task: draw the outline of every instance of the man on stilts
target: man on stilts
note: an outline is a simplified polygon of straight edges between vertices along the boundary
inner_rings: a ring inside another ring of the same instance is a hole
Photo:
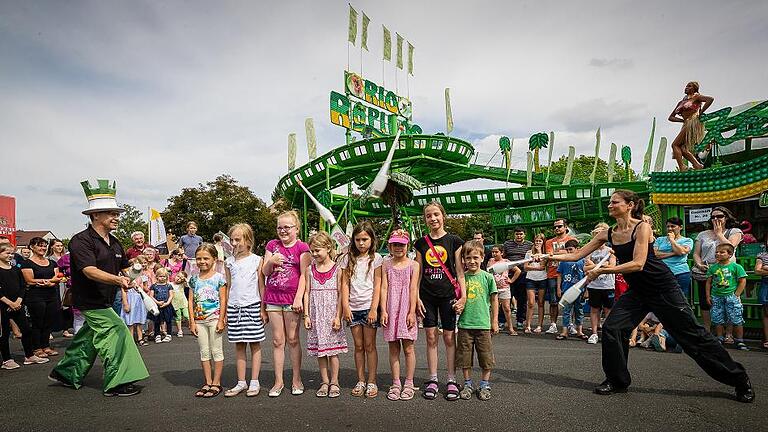
[[[69,244],[71,259],[72,285],[74,307],[82,311],[86,322],[75,336],[62,359],[49,375],[49,379],[68,387],[79,389],[98,355],[102,360],[104,371],[103,396],[131,396],[139,393],[141,389],[133,384],[150,376],[127,327],[111,307],[119,289],[129,290],[132,282],[128,277],[119,275],[121,270],[129,267],[129,263],[121,244],[110,232],[116,229],[120,214],[125,211],[118,206],[115,199],[116,189],[114,181],[98,179],[98,187],[93,188],[88,181],[81,182],[90,206],[81,213],[90,217],[90,224],[85,230],[73,236]]]

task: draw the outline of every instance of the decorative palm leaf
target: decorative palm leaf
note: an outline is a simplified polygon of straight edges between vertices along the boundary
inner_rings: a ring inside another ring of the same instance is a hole
[[[529,150],[534,151],[538,149],[547,148],[549,143],[549,138],[547,134],[542,132],[532,135],[529,139]]]

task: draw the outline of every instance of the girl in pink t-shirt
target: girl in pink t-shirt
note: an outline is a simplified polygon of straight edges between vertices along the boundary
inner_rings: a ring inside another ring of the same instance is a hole
[[[302,353],[299,338],[300,317],[303,312],[303,297],[305,289],[305,275],[311,259],[308,245],[297,238],[300,225],[298,215],[294,210],[280,214],[277,221],[277,238],[267,242],[262,268],[262,272],[266,279],[263,300],[262,317],[265,323],[271,324],[273,340],[273,357],[275,372],[275,382],[269,393],[270,398],[280,396],[284,387],[283,372],[286,341],[289,346],[293,373],[291,391],[293,395],[303,394],[304,389],[300,374]]]

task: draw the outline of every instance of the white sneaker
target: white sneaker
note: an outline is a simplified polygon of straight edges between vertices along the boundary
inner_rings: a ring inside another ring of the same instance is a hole
[[[44,358],[33,355],[34,356],[28,357],[30,358],[25,358],[24,362],[24,365],[38,364],[42,364],[47,363],[51,360],[48,358]]]
[[[575,327],[572,323],[570,326],[569,324],[569,334],[571,335],[575,335],[579,332],[577,332]]]
[[[0,367],[1,368],[7,370],[11,370],[16,369],[20,367],[21,366],[12,359],[8,360],[4,361]]]
[[[558,329],[556,324],[555,323],[551,323],[548,329],[545,333],[548,334],[554,334],[558,332]]]
[[[162,343],[163,339],[162,341],[162,337],[161,335],[157,335],[155,338],[155,343],[158,344]]]
[[[177,333],[177,337],[180,338],[184,337],[183,336],[183,332],[181,331],[180,331]]]
[[[170,334],[166,334],[162,341],[168,343],[166,342],[171,342],[172,338]]]
[[[587,343],[590,344],[596,344],[598,341],[598,335],[595,333],[594,333],[588,338]]]

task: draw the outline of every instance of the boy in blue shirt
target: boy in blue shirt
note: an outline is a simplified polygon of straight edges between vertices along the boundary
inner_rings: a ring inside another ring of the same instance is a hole
[[[711,307],[711,319],[716,328],[716,336],[723,342],[723,327],[726,322],[733,323],[736,345],[739,350],[750,350],[743,342],[743,306],[740,299],[746,285],[746,272],[742,266],[734,262],[730,262],[735,248],[729,243],[721,243],[716,248],[715,257],[717,262],[709,266],[707,273],[706,290],[707,300]]]
[[[557,295],[560,299],[564,293],[585,276],[583,258],[576,261],[569,262],[563,261],[558,264],[557,271]],[[563,340],[567,339],[571,325],[571,315],[573,312],[575,328],[572,333],[585,340],[586,338],[582,331],[582,324],[584,313],[584,300],[583,295],[581,295],[572,303],[567,305],[563,308],[562,321],[562,329],[561,334],[556,337],[557,340]],[[579,244],[577,240],[568,240],[564,245],[567,253],[577,253]]]

